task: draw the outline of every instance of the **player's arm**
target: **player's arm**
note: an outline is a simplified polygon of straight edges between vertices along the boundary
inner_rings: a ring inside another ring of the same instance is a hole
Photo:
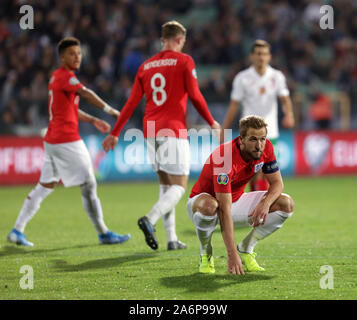
[[[105,112],[116,118],[119,116],[120,112],[117,110],[113,108],[106,103],[92,90],[83,86],[77,90],[77,92],[81,97],[85,99],[91,104],[101,109]]]
[[[238,112],[239,107],[239,103],[241,102],[244,97],[244,87],[242,81],[242,74],[238,73],[235,77],[232,84],[232,89],[230,98],[230,102],[226,115],[222,128],[222,133],[221,140],[225,141],[224,140],[224,130],[227,129],[231,128],[231,126]]]
[[[139,71],[136,77],[129,97],[120,114],[112,131],[102,142],[102,146],[105,152],[107,152],[114,149],[118,141],[119,136],[126,123],[129,119],[140,101],[144,93],[138,74],[139,74]]]
[[[222,237],[224,241],[227,250],[228,260],[228,274],[232,272],[234,274],[244,274],[240,257],[239,257],[234,236],[234,228],[233,221],[231,213],[232,199],[231,193],[216,193],[216,198],[219,204],[218,211],[219,218],[220,220]]]
[[[281,102],[284,115],[283,120],[282,118],[282,123],[284,127],[290,129],[294,127],[295,123],[294,115],[293,110],[292,103],[291,99],[289,95],[285,96],[280,96],[279,98]]]
[[[231,128],[231,125],[236,116],[238,112],[239,106],[239,101],[233,100],[233,98],[230,102],[223,124],[221,134],[221,139],[222,143],[225,139],[224,138],[224,130],[227,129]]]
[[[103,120],[97,118],[91,115],[90,115],[82,110],[79,109],[78,112],[78,117],[79,121],[90,123],[94,125],[100,132],[105,133],[109,132],[111,128],[110,124]]]
[[[270,208],[273,204],[279,197],[283,191],[283,182],[281,174],[279,168],[277,171],[270,173],[264,173],[264,177],[268,180],[269,184],[269,188],[268,188],[267,192],[254,210],[248,215],[252,217],[251,220],[251,224],[256,228],[261,222],[264,226]]]
[[[282,120],[282,124],[285,128],[289,128],[290,129],[294,127],[295,123],[292,104],[289,94],[289,90],[287,86],[286,78],[282,72],[278,72],[276,80],[277,80],[277,94],[282,105],[282,110],[284,114],[284,116]]]

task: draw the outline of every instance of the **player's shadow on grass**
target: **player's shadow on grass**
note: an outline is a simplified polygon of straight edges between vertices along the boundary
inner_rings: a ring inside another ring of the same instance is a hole
[[[71,249],[77,249],[86,248],[90,247],[97,246],[97,244],[92,244],[94,245],[79,245],[75,246],[58,248],[48,249],[35,249],[28,247],[27,248],[15,246],[7,246],[3,247],[0,251],[0,258],[11,255],[22,254],[20,255],[29,254],[38,254],[51,252],[60,251]]]
[[[145,264],[147,263],[148,259],[157,257],[157,255],[150,253],[151,254],[137,253],[120,257],[90,260],[82,263],[76,264],[70,264],[66,261],[60,259],[52,260],[55,266],[53,267],[60,272],[74,272],[87,270],[92,269],[102,269],[115,267],[124,263],[129,263],[140,260],[145,259]]]
[[[221,288],[242,283],[256,281],[263,281],[272,279],[274,277],[269,275],[247,273],[244,275],[236,276],[238,275],[216,275],[218,274],[212,275],[198,273],[189,275],[169,277],[164,277],[159,280],[165,286],[169,288],[186,288],[187,292],[197,292],[201,293],[209,291],[215,291]]]

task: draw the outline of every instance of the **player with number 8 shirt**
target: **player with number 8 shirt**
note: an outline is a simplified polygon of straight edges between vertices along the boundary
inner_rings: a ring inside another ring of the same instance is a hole
[[[220,126],[213,118],[199,89],[194,61],[190,56],[181,52],[186,38],[186,28],[176,21],[170,21],[162,25],[162,50],[142,64],[139,68],[128,100],[124,106],[113,130],[105,139],[102,144],[105,151],[107,152],[115,147],[118,141],[118,137],[123,128],[144,95],[146,99],[146,104],[143,125],[144,136],[146,139],[149,157],[158,176],[160,187],[159,199],[148,214],[138,220],[138,224],[144,233],[146,242],[152,249],[156,250],[158,246],[154,227],[159,218],[163,217],[164,226],[168,242],[168,250],[185,249],[186,245],[179,241],[176,234],[175,217],[175,207],[184,194],[187,186],[189,171],[189,148],[186,121],[187,98],[189,97],[197,111],[206,121],[212,129],[220,130]],[[165,149],[172,156],[172,161],[167,161],[164,154]]]

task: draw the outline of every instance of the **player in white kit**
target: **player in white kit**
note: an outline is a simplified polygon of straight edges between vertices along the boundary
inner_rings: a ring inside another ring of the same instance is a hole
[[[230,104],[223,125],[222,129],[229,129],[238,111],[239,103],[243,105],[242,116],[257,115],[263,117],[268,125],[268,138],[272,143],[277,153],[277,140],[279,136],[278,117],[278,104],[277,97],[281,101],[284,116],[282,120],[282,125],[289,129],[293,128],[295,123],[290,96],[285,77],[281,71],[273,68],[269,65],[271,59],[270,44],[263,40],[256,40],[253,45],[250,57],[252,62],[250,67],[238,73],[235,77],[233,81]],[[261,170],[252,180],[251,187],[251,191],[268,190],[268,183],[263,177]],[[222,130],[221,137],[221,141],[224,141],[224,130]]]

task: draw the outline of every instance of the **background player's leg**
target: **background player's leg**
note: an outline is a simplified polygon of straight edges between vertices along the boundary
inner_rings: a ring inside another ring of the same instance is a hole
[[[105,234],[108,230],[108,229],[104,222],[102,207],[99,199],[97,195],[97,184],[95,179],[91,179],[91,180],[85,183],[80,186],[82,195],[82,203],[85,210],[87,214],[95,228],[98,234]]]
[[[152,225],[155,225],[159,218],[168,213],[175,207],[182,197],[184,195],[187,185],[188,176],[181,175],[181,176],[168,175],[168,174],[159,170],[158,175],[160,184],[165,184],[170,186],[163,195],[159,199],[155,204],[151,210],[147,215],[147,217]]]
[[[175,208],[172,209],[172,210],[167,213],[163,215],[163,225],[166,233],[167,239],[168,242],[172,242],[178,240],[176,232],[175,213]],[[159,199],[163,196],[165,192],[169,189],[170,185],[166,185],[160,184],[160,194]]]
[[[175,207],[163,216],[163,222],[165,230],[167,235],[168,243],[168,250],[186,249],[187,248],[186,244],[178,240],[176,232],[176,226]],[[188,176],[182,175],[184,176],[168,175],[170,185],[167,186],[165,193],[167,192],[171,185],[181,185],[185,190],[187,187]]]
[[[59,180],[58,170],[55,164],[51,155],[51,149],[50,151],[44,142],[45,153],[43,165],[41,171],[40,181],[35,187],[29,194],[25,200],[21,209],[14,227],[8,235],[7,239],[11,242],[21,245],[29,246],[33,246],[33,243],[27,241],[24,231],[27,224],[31,219],[35,215],[39,209],[42,202],[46,197],[52,193],[56,184]]]
[[[177,240],[174,208],[181,199],[185,192],[187,187],[189,168],[189,148],[188,141],[181,142],[180,139],[171,139],[168,137],[164,139],[156,139],[154,146],[152,140],[147,140],[149,154],[152,160],[153,166],[158,175],[159,185],[167,185],[165,192],[161,194],[158,200],[147,215],[138,219],[138,224],[145,236],[146,243],[155,251],[158,247],[158,242],[156,236],[154,227],[158,220],[163,217],[165,230],[167,234],[169,250],[176,249],[185,249],[186,245]],[[171,156],[169,160],[167,157],[167,153]],[[172,239],[176,239],[175,241],[169,241]],[[176,174],[167,173],[172,172]]]
[[[163,217],[164,226],[168,241],[168,250],[185,249],[186,245],[178,240],[176,232],[175,213],[175,207],[182,197],[185,192],[187,184],[188,176],[173,176],[161,171],[157,171],[160,188],[159,198],[151,210],[146,216],[139,218],[138,223],[139,226],[144,233],[147,244],[155,251],[158,247],[158,243],[155,232],[154,226],[160,217]]]
[[[110,231],[107,227],[104,221],[102,208],[101,203],[97,195],[97,185],[96,181],[93,176],[89,181],[81,185],[80,186],[82,194],[82,200],[83,206],[86,212],[97,232],[100,244],[117,244],[122,243],[130,239],[130,234],[123,235]]]
[[[38,183],[32,191],[28,195],[24,202],[17,219],[15,225],[15,229],[23,233],[27,224],[31,219],[35,215],[39,209],[42,201],[53,192],[55,183],[51,183],[45,184]]]
[[[35,187],[29,194],[25,200],[17,219],[14,228],[10,232],[7,237],[7,241],[20,245],[29,246],[33,246],[34,244],[28,241],[24,233],[24,230],[27,224],[40,208],[41,203],[48,195],[52,193],[55,183],[44,184],[38,183]]]
[[[59,180],[58,171],[50,152],[44,143],[45,154],[44,158],[44,162],[41,171],[41,176],[39,180],[40,181],[35,187],[29,194],[25,200],[15,224],[15,229],[20,232],[23,233],[26,226],[32,217],[36,214],[40,207],[41,203],[46,197],[52,193],[56,184]]]

